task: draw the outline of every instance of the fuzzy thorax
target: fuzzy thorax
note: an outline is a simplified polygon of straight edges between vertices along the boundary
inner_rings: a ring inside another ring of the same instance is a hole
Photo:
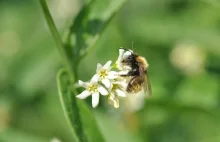
[[[147,61],[144,57],[140,56],[139,56],[135,58],[137,59],[136,60],[142,65],[143,65],[144,68],[147,69],[149,65]]]

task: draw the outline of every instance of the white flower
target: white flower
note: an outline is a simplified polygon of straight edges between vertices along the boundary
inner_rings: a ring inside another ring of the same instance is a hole
[[[98,84],[97,76],[95,74],[90,81],[91,82],[84,82],[80,80],[79,81],[79,85],[87,89],[85,90],[80,94],[76,96],[76,97],[80,99],[84,99],[91,95],[92,95],[92,105],[94,109],[98,104],[99,102],[99,93],[104,96],[108,95],[109,94],[108,92],[102,85]]]
[[[133,52],[132,50],[128,50],[126,51],[125,49],[121,48],[119,50],[119,54],[118,58],[116,62],[116,67],[120,70],[126,70],[131,68],[126,66],[121,62],[130,56]]]
[[[119,106],[119,101],[118,97],[126,97],[126,92],[125,90],[127,86],[126,80],[122,79],[124,80],[120,80],[112,82],[113,86],[109,92],[111,93],[108,95],[108,103],[112,105],[113,107],[118,108]]]
[[[109,94],[108,97],[108,103],[114,107],[117,108],[119,108],[119,101],[118,97],[114,94]]]
[[[119,49],[119,54],[118,58],[116,62],[116,67],[120,70],[124,69],[123,68],[123,66],[121,62],[122,62],[124,53],[125,53],[125,50],[123,49]]]
[[[133,53],[133,51],[131,50],[127,50],[123,55],[123,59],[125,59]]]
[[[126,97],[126,92],[125,92],[127,85],[126,80],[122,80],[124,81],[118,81],[112,82],[113,86],[111,89],[110,93],[113,93],[120,97]]]
[[[96,74],[95,76],[97,77],[97,80],[101,81],[105,86],[105,87],[109,89],[110,88],[112,87],[111,81],[109,81],[118,77],[118,76],[116,71],[110,71],[112,67],[111,66],[112,61],[108,61],[103,67],[102,65],[98,63],[97,65]]]

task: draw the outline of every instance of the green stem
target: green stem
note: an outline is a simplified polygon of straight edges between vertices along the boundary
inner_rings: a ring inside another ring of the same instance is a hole
[[[73,80],[73,75],[74,77],[72,70],[71,61],[69,60],[67,55],[64,49],[63,43],[56,27],[53,20],[48,8],[46,1],[47,0],[40,0],[40,2],[44,15],[45,18],[48,26],[56,43],[58,49],[61,55],[63,61],[68,69],[68,71],[71,77],[71,80]]]

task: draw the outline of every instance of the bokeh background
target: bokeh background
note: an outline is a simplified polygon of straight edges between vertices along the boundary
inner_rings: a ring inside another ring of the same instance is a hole
[[[219,123],[220,117],[220,23],[220,2],[215,0],[129,0],[107,26],[102,36],[88,56],[81,62],[79,70],[79,78],[86,82],[95,72],[97,62],[103,64],[107,61],[117,59],[119,47],[131,48],[132,41],[134,41],[134,48],[136,52],[147,58],[150,65],[149,71],[153,92],[153,96],[147,100],[137,96],[132,97],[129,103],[123,101],[120,109],[111,108],[104,98],[97,109],[92,109],[106,141],[111,142],[200,142],[220,142],[220,127]],[[56,74],[62,63],[53,39],[44,20],[43,13],[37,0],[2,0],[0,4],[0,142],[48,142],[52,141],[73,142],[71,131],[64,117],[58,96],[56,82]],[[48,0],[50,9],[56,24],[61,34],[63,34],[71,21],[76,15],[84,4],[84,1],[76,0]],[[91,101],[89,97],[86,101],[91,108]]]

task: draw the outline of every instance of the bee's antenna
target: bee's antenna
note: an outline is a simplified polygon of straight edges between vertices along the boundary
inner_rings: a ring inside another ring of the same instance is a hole
[[[134,52],[134,41],[132,41],[132,49]]]

